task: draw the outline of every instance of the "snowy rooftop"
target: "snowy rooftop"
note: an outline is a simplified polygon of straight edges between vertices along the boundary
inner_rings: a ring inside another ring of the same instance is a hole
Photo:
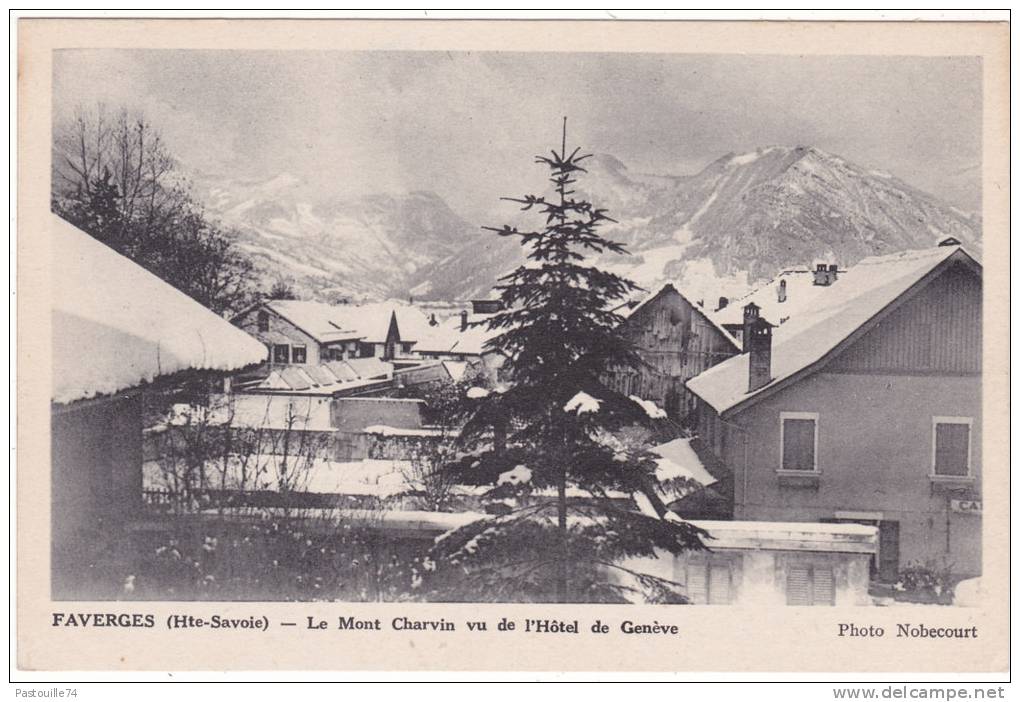
[[[663,481],[680,478],[688,478],[706,487],[717,482],[716,478],[705,468],[701,460],[690,444],[691,438],[680,438],[652,448],[652,452],[661,457],[657,462],[656,476],[659,481]]]
[[[62,403],[116,393],[186,369],[234,371],[266,360],[266,346],[146,270],[55,215],[51,218],[52,276],[53,372],[52,401]]]
[[[293,323],[321,343],[344,340],[360,339],[369,343],[385,343],[392,315],[396,315],[401,341],[416,341],[430,330],[427,316],[421,310],[401,302],[393,301],[355,305],[333,305],[319,302],[299,300],[276,300],[266,303],[273,311]]]
[[[485,320],[492,315],[482,314],[468,314],[468,328],[462,330],[462,320],[460,314],[455,314],[429,328],[418,338],[413,350],[419,352],[443,353],[471,355],[481,355],[486,351],[485,344],[491,339],[500,334],[500,330],[490,331],[485,324],[476,324]]]
[[[448,375],[453,382],[458,382],[462,380],[467,372],[468,368],[468,363],[461,361],[443,361],[442,365]]]
[[[951,261],[964,261],[978,265],[961,246],[942,246],[929,249],[908,251],[865,259],[844,273],[839,274],[836,282],[828,286],[811,286],[810,297],[795,305],[796,313],[773,330],[771,359],[773,381],[754,392],[748,392],[748,353],[735,356],[688,381],[687,387],[719,412],[725,412],[821,360],[854,332],[939,266]],[[788,288],[788,304],[797,292]]]
[[[626,319],[635,315],[641,309],[664,293],[673,292],[679,295],[699,314],[721,333],[725,339],[731,342],[736,347],[738,346],[732,335],[723,327],[724,319],[720,316],[726,309],[714,312],[692,302],[673,283],[666,283],[633,305],[629,304],[622,305],[614,311]]]
[[[779,549],[787,551],[815,551],[872,554],[877,552],[878,540],[878,527],[859,524],[836,524],[808,522],[726,521],[691,520],[692,524],[706,530],[711,537],[706,543],[712,550],[729,549]]]
[[[354,305],[333,305],[319,302],[298,300],[277,300],[267,303],[272,310],[322,343],[357,339],[369,343],[385,343],[391,320],[395,314],[401,342],[414,342],[413,352],[421,352],[481,355],[486,341],[497,334],[483,326],[473,326],[474,322],[482,321],[491,315],[469,314],[469,328],[462,329],[461,315],[457,313],[444,318],[399,301],[392,301]]]
[[[256,391],[296,393],[315,395],[327,395],[346,390],[374,385],[393,377],[393,364],[374,357],[331,361],[317,365],[290,365],[272,370],[266,378],[249,390]]]
[[[802,311],[810,310],[816,295],[833,288],[844,289],[853,285],[852,280],[855,275],[852,269],[838,271],[836,281],[829,286],[814,285],[814,273],[807,269],[793,269],[784,271],[766,284],[758,288],[742,298],[732,301],[724,308],[713,313],[714,317],[722,324],[733,325],[743,325],[743,307],[752,302],[761,309],[760,316],[774,325],[781,325]],[[783,302],[778,301],[780,286],[785,282],[786,298]]]

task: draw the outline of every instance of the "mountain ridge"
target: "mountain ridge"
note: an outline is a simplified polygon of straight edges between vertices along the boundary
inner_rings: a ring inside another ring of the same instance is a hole
[[[951,235],[980,252],[980,217],[955,208],[883,171],[864,168],[840,156],[809,146],[770,146],[743,153],[729,152],[689,176],[635,172],[613,154],[593,154],[574,189],[618,220],[604,232],[625,245],[632,256],[602,255],[593,262],[633,279],[648,290],[666,281],[680,285],[691,297],[736,296],[780,270],[825,258],[848,266],[869,255],[930,246]],[[311,200],[298,180],[283,173],[260,183],[219,183],[209,189],[210,210],[241,232],[242,246],[257,257],[262,275],[293,279],[301,296],[323,299],[334,297],[408,297],[449,300],[485,296],[498,277],[524,261],[518,241],[486,233],[460,216],[433,192],[379,193],[352,200]],[[520,215],[508,209],[508,221]]]

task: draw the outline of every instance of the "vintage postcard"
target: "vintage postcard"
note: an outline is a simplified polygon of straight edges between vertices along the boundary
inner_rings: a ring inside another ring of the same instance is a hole
[[[996,673],[1008,670],[1008,200],[1008,25],[990,22],[680,22],[26,19],[19,22],[17,573],[18,666],[24,670],[415,670]]]

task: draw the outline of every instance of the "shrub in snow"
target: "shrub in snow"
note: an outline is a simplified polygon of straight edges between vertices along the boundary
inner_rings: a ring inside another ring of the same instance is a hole
[[[77,597],[92,599],[173,600],[348,601],[393,601],[406,598],[410,588],[410,563],[414,554],[398,542],[380,540],[378,532],[359,524],[307,512],[293,511],[286,519],[253,507],[242,520],[208,519],[201,523],[167,520],[163,531],[150,531],[108,536],[105,542],[97,543],[97,556],[90,558],[90,579],[78,584]]]
[[[936,602],[946,604],[950,603],[952,599],[952,585],[954,581],[951,564],[929,560],[923,563],[916,561],[908,563],[900,572],[900,578],[893,588],[904,594],[906,599],[912,601]]]

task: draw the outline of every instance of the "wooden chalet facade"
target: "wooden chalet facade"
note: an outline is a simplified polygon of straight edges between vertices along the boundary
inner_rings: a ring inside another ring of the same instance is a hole
[[[623,394],[654,402],[673,418],[681,421],[695,408],[695,398],[685,387],[685,382],[713,366],[741,352],[737,342],[720,326],[708,317],[704,309],[692,303],[671,284],[667,284],[633,308],[618,311],[627,317],[620,327],[633,344],[642,362],[638,367],[615,368],[605,374],[603,380],[609,387]]]

